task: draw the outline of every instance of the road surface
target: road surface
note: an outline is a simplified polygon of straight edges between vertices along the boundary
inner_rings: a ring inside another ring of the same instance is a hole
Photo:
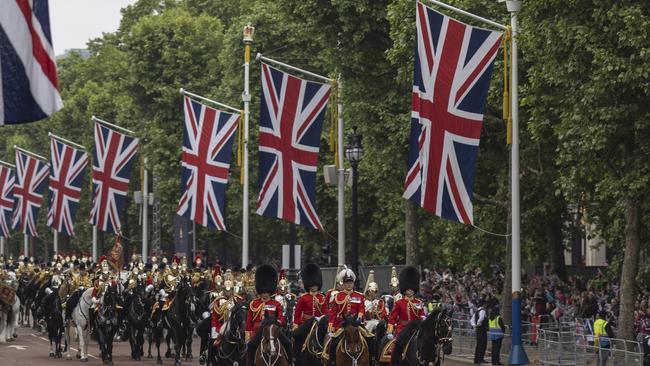
[[[4,344],[0,344],[0,365],[5,366],[30,366],[53,365],[102,365],[98,346],[96,341],[91,340],[88,350],[89,352],[89,359],[87,363],[80,363],[75,357],[77,344],[73,342],[72,349],[73,360],[67,360],[63,359],[55,359],[48,356],[50,347],[46,335],[27,328],[18,328],[18,337],[15,341]],[[155,359],[149,359],[143,358],[143,361],[134,361],[130,359],[130,347],[128,342],[115,342],[113,352],[113,361],[116,366],[129,364],[134,365],[155,365]],[[200,341],[196,336],[193,345],[194,362],[183,362],[184,365],[199,365],[198,360],[198,350]],[[456,366],[467,365],[467,363],[446,359],[444,363],[445,366]],[[163,353],[163,365],[173,365],[173,359],[165,359]],[[165,346],[161,346],[161,354],[166,350]],[[155,356],[155,345],[153,351]]]

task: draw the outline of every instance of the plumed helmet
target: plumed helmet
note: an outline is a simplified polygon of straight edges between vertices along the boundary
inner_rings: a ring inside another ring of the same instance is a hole
[[[390,287],[391,291],[395,291],[399,290],[399,280],[397,274],[396,268],[393,266],[391,270],[391,272]]]
[[[367,294],[369,291],[376,292],[378,291],[378,285],[375,281],[374,270],[370,270],[366,283],[364,291],[364,294]]]
[[[255,289],[258,294],[264,293],[268,293],[272,294],[276,292],[278,274],[276,270],[271,265],[265,264],[257,267],[255,279]]]
[[[339,273],[338,279],[340,283],[343,283],[351,281],[356,281],[356,276],[352,270],[346,266],[344,266],[343,271],[342,269]]]
[[[107,256],[105,255],[101,255],[98,261],[98,263],[102,264],[101,263],[106,260],[107,260]]]
[[[408,266],[401,270],[399,277],[399,281],[400,291],[403,295],[407,289],[410,289],[417,293],[419,289],[419,272],[416,268],[412,266]]]
[[[303,287],[304,285],[305,290],[309,290],[309,288],[313,286],[317,286],[319,291],[322,286],[322,272],[320,268],[317,264],[311,263],[307,263],[300,272],[300,276],[303,282]]]

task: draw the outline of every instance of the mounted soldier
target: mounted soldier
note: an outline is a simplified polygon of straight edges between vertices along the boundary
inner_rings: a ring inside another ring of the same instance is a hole
[[[373,333],[379,322],[386,321],[387,313],[384,300],[379,297],[378,292],[379,288],[374,278],[374,272],[372,269],[369,273],[364,290],[365,302],[365,312],[366,328]]]
[[[401,294],[404,296],[395,303],[394,307],[389,316],[387,332],[387,338],[390,340],[396,339],[394,347],[391,356],[391,365],[399,365],[399,364],[405,344],[408,343],[408,334],[405,336],[399,336],[403,329],[412,321],[425,318],[425,308],[424,303],[415,296],[419,288],[419,274],[417,269],[409,266],[403,269],[400,273],[399,283]]]
[[[242,298],[235,294],[234,276],[231,274],[225,277],[222,290],[217,298],[210,304],[211,328],[211,337],[214,341],[213,346],[218,347],[223,337],[222,326],[228,321],[232,309],[237,303],[242,301]]]
[[[336,295],[336,294],[342,290],[342,286],[343,284],[340,275],[344,269],[343,265],[339,264],[336,271],[334,281],[332,288],[328,290],[325,294],[325,302],[328,312]]]
[[[319,321],[327,312],[327,307],[325,303],[325,297],[320,291],[322,287],[322,273],[320,268],[317,264],[311,263],[307,263],[300,272],[300,276],[302,280],[303,286],[306,291],[300,296],[294,309],[292,330],[294,331],[293,355],[297,357],[304,342],[310,328],[309,324]],[[305,331],[298,331],[299,327]]]
[[[279,323],[280,327],[284,328],[286,324],[281,304],[274,299],[272,295],[277,288],[277,272],[271,265],[261,265],[256,269],[255,286],[257,296],[249,305],[245,329],[245,338],[248,344],[248,362],[250,366],[253,362],[255,353],[260,343],[262,336],[261,327],[262,321],[269,317],[274,319]],[[291,350],[291,344],[289,339],[285,336],[283,332],[280,332],[280,342],[288,354]]]

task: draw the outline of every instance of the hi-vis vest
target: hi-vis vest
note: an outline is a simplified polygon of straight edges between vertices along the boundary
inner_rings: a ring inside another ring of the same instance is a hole
[[[489,320],[489,336],[490,340],[498,340],[503,338],[504,334],[499,324],[499,320],[501,319],[501,316],[496,316],[493,320]]]
[[[606,329],[608,322],[603,319],[597,319],[594,323],[594,345],[602,347],[610,347],[610,339],[607,335]]]

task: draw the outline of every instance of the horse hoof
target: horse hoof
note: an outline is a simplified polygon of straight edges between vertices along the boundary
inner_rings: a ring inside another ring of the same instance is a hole
[[[76,354],[76,358],[78,359],[82,359],[81,358],[80,354]]]
[[[158,358],[156,362],[156,364],[162,364],[162,359],[160,358]]]
[[[153,358],[152,354],[149,353],[147,356],[147,358],[152,359]]]
[[[52,357],[52,359],[55,355],[55,353],[53,352],[49,352],[49,357]]]
[[[81,358],[80,361],[83,362],[88,362],[88,358]]]
[[[206,364],[205,363],[205,356],[200,356],[199,360],[199,364],[202,365]]]
[[[182,363],[180,361],[176,361],[174,364],[174,366],[182,366]]]
[[[71,360],[72,359],[71,355],[67,355],[66,358],[66,360]]]

